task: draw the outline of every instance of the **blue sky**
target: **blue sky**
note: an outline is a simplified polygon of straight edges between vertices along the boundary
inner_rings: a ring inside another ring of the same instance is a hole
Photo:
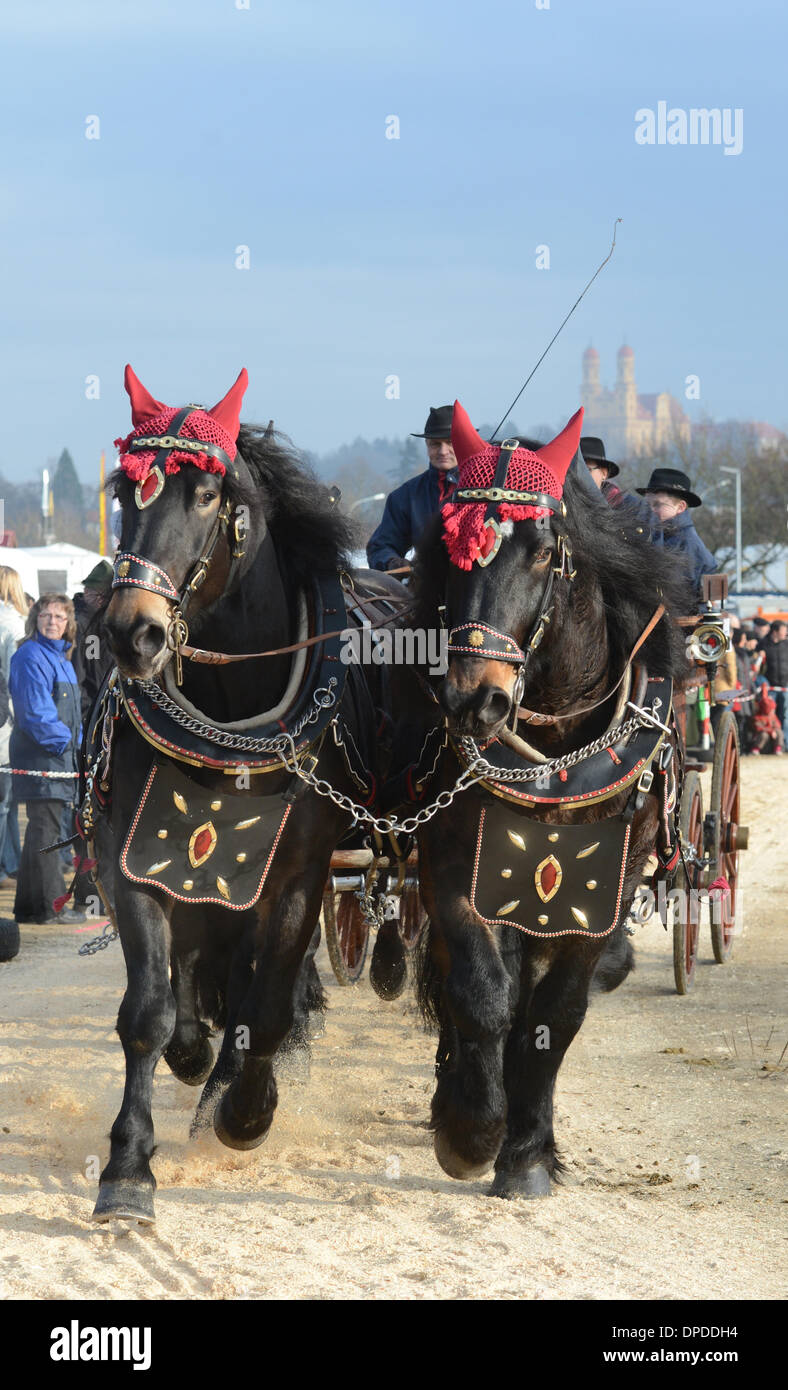
[[[234,0],[30,0],[4,9],[0,204],[3,286],[1,471],[30,478],[67,443],[83,479],[94,477],[99,451],[129,427],[122,372],[127,359],[154,395],[169,402],[217,400],[245,364],[251,375],[245,418],[274,421],[300,445],[320,453],[356,436],[399,435],[422,427],[427,407],[459,396],[477,420],[497,420],[609,245],[614,218],[621,216],[617,251],[535,378],[515,415],[522,425],[564,421],[578,406],[581,351],[592,341],[602,354],[602,379],[612,385],[616,350],[625,339],[635,348],[638,390],[683,392],[686,375],[700,376],[701,399],[686,406],[691,415],[764,419],[786,428],[784,57],[788,23],[778,0],[552,0],[545,11],[529,0],[249,2],[239,10]],[[743,109],[743,151],[728,157],[719,146],[640,146],[634,140],[636,109],[669,106]],[[549,245],[551,269],[535,269],[535,247]],[[85,399],[87,375],[100,377],[100,400]],[[235,269],[237,245],[249,246],[251,269]],[[85,120],[99,116],[101,139],[85,139]],[[384,138],[389,115],[400,118],[400,140]],[[395,373],[401,398],[386,400],[385,381]]]

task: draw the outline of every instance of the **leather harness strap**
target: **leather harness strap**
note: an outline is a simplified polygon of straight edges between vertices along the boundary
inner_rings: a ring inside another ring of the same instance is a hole
[[[182,656],[198,664],[221,665],[261,658],[289,654],[342,635],[348,628],[343,628],[313,636],[300,642],[277,648],[258,652],[234,654],[211,651],[184,644],[180,646]],[[392,622],[395,614],[390,613],[377,618],[374,608],[368,608],[369,600],[362,597],[351,583],[349,588],[345,586],[346,592],[351,593],[365,617],[376,617],[376,621],[370,621],[370,628],[375,629],[385,627]],[[408,597],[400,597],[393,594],[376,596],[382,601],[394,605],[408,605],[413,601]]]
[[[619,689],[634,658],[665,614],[665,605],[660,603],[630,652],[627,662],[618,681],[605,695],[589,706],[562,714],[553,715],[536,712],[520,706],[517,711],[518,720],[539,725],[555,724],[570,719],[575,719],[593,711],[603,704]]]

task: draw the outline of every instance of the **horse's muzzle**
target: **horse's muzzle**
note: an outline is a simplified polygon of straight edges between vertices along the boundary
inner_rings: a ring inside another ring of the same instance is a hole
[[[171,655],[167,642],[164,616],[143,607],[136,607],[131,611],[126,611],[125,596],[116,595],[110,603],[105,616],[105,629],[121,675],[132,679],[151,679],[158,675]],[[130,594],[131,599],[138,597]]]
[[[484,682],[471,686],[458,683],[450,672],[442,683],[439,692],[440,702],[447,716],[450,733],[478,738],[494,737],[503,727],[511,712],[512,704],[510,695],[499,685]]]

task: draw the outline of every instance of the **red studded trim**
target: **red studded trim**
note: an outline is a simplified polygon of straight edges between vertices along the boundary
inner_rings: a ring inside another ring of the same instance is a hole
[[[284,770],[283,765],[278,758],[256,759],[250,757],[224,760],[196,754],[167,739],[149,725],[130,696],[124,692],[123,696],[124,702],[134,724],[150,743],[175,758],[192,766],[209,766],[218,770],[231,772],[239,768],[257,769],[264,771],[277,769]],[[301,752],[309,744],[301,743],[296,746],[296,752]]]
[[[570,804],[582,804],[586,801],[595,801],[607,799],[636,779],[644,765],[653,761],[654,753],[652,752],[637,763],[628,775],[601,788],[573,796],[541,797],[532,793],[528,794],[516,791],[513,785],[491,781],[478,783],[482,787],[487,785],[505,794],[507,799],[512,797],[530,804],[541,804],[551,806]]]

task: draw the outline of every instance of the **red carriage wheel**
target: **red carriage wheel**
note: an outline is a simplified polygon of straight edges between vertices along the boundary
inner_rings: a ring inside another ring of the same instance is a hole
[[[682,995],[688,993],[692,986],[696,964],[700,914],[697,893],[688,890],[700,890],[703,880],[704,821],[700,777],[695,771],[687,775],[682,791],[679,822],[680,839],[686,870],[679,864],[675,887],[683,891],[674,908],[673,943],[674,974],[677,992]]]
[[[341,891],[328,887],[323,896],[323,918],[327,950],[336,979],[340,985],[350,985],[358,981],[362,973],[369,945],[370,926],[363,913],[355,891],[349,890]]]
[[[428,921],[427,914],[422,903],[417,880],[406,879],[402,892],[400,901],[399,934],[406,950],[410,951],[414,949]]]
[[[723,886],[710,902],[712,948],[715,960],[725,964],[732,951],[736,922],[740,849],[747,849],[748,829],[739,824],[740,804],[740,774],[738,730],[733,712],[727,709],[723,714],[716,733],[707,842],[710,862],[709,887],[717,880],[725,880],[731,891],[726,891]]]

